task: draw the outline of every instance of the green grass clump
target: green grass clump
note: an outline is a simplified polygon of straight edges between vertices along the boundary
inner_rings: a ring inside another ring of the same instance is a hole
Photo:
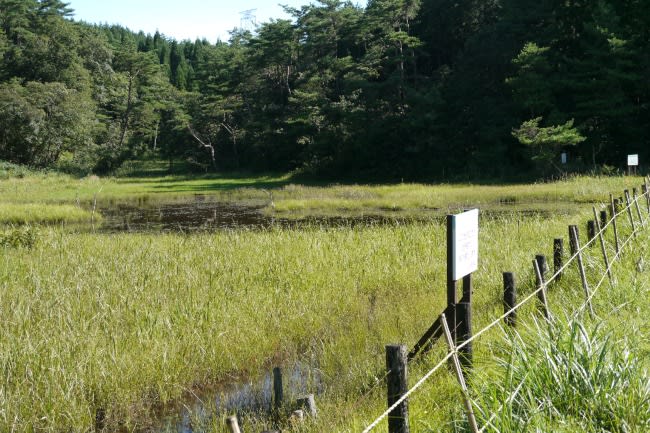
[[[31,248],[35,245],[38,237],[37,232],[32,226],[20,226],[18,227],[10,227],[0,231],[0,246],[18,248],[20,247]]]
[[[521,335],[517,334],[505,341],[510,345],[507,350],[508,356],[497,360],[505,373],[500,381],[491,380],[480,397],[485,415],[479,416],[480,424],[486,424],[490,421],[490,431],[513,432],[542,431],[623,432],[645,432],[650,430],[650,376],[641,362],[637,349],[638,341],[633,343],[635,332],[631,332],[632,338],[618,338],[602,326],[583,323],[579,320],[571,319],[548,324],[538,322]],[[488,420],[491,413],[498,414],[494,419]],[[509,398],[509,404],[502,405]]]
[[[37,204],[30,203],[26,204],[5,203],[0,206],[0,224],[44,224],[67,223],[81,223],[85,222],[89,223],[93,218],[92,212],[73,205]],[[94,216],[95,221],[102,219],[100,215],[96,213]]]

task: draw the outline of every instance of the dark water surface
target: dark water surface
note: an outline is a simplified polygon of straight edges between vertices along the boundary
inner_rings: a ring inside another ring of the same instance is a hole
[[[240,416],[248,414],[255,415],[265,414],[270,418],[273,408],[273,377],[272,372],[267,372],[260,377],[244,379],[239,378],[210,390],[203,391],[198,394],[191,393],[176,407],[166,409],[168,414],[160,417],[160,422],[147,428],[142,432],[161,433],[195,433],[205,431],[207,427],[221,422],[224,417],[236,414]],[[298,398],[310,394],[319,394],[323,391],[321,374],[319,370],[302,363],[298,363],[282,370],[284,401],[287,407]]]
[[[99,230],[106,232],[180,232],[211,231],[227,229],[259,229],[275,227],[297,228],[309,225],[343,226],[400,224],[429,219],[436,215],[432,210],[418,218],[402,216],[398,213],[383,215],[318,216],[280,217],[263,213],[266,206],[263,202],[257,204],[220,201],[212,197],[203,195],[196,195],[190,198],[167,201],[153,201],[145,199],[111,202],[98,205],[97,209],[103,217]]]
[[[340,216],[319,216],[307,215],[277,216],[265,213],[266,203],[261,202],[255,203],[225,202],[206,195],[196,195],[191,197],[161,201],[142,198],[134,200],[99,203],[97,209],[103,216],[99,229],[104,232],[180,232],[213,231],[227,229],[260,229],[274,227],[297,228],[311,225],[338,226],[394,225],[436,220],[441,222],[447,213],[455,213],[456,209],[425,209],[408,212],[378,210],[372,214],[346,214],[344,210]],[[496,218],[506,215],[515,215],[520,218],[532,216],[549,216],[575,211],[575,205],[569,204],[559,205],[555,203],[515,204],[501,203],[481,208],[481,218]],[[462,207],[469,208],[474,206],[468,205]]]

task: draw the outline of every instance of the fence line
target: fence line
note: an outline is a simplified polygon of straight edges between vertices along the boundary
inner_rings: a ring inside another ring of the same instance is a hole
[[[478,331],[471,337],[459,344],[444,357],[412,387],[369,425],[361,433],[369,433],[394,410],[405,401],[417,390],[438,370],[462,349],[470,344],[502,321],[547,288],[548,284],[555,281],[572,263],[579,255],[593,244],[600,235],[601,237],[609,226],[616,223],[616,218],[627,211],[630,216],[632,205],[638,206],[638,199],[645,198],[648,202],[650,198],[650,190],[646,189],[642,194],[626,201],[626,206],[619,211],[613,207],[612,216],[600,230],[575,252],[564,265],[560,268],[546,281],[541,281],[539,287],[517,304],[489,324]],[[646,227],[645,220],[641,218],[639,227],[637,228],[632,217],[631,222],[633,231],[619,248],[600,280],[583,304],[579,307],[577,312],[582,312],[600,288],[612,267],[620,256],[623,249],[636,235],[642,228]],[[508,399],[513,399],[525,382],[521,382],[512,395],[508,397],[502,406],[508,403]],[[481,433],[496,415],[495,412],[480,430]]]

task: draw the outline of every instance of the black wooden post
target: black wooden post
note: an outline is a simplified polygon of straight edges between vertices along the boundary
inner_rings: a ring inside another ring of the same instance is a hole
[[[547,261],[546,256],[541,254],[539,254],[535,256],[535,260],[536,260],[539,266],[540,271],[545,282],[546,278],[546,273],[549,269]]]
[[[388,371],[387,380],[387,402],[389,407],[396,403],[408,390],[407,377],[407,353],[406,346],[402,345],[388,345],[386,348],[386,366]],[[388,414],[388,429],[389,433],[409,433],[408,414],[408,401],[405,400]]]
[[[455,306],[457,302],[457,294],[456,281],[454,280],[452,263],[453,257],[453,215],[447,215],[447,301],[446,318],[453,340],[456,341],[456,315]]]
[[[540,302],[540,307],[546,319],[550,321],[550,313],[546,293],[546,288],[543,270],[543,265],[538,258],[544,256],[536,256],[536,259],[532,261],[535,274],[536,278],[536,287],[538,291],[537,295]]]
[[[555,238],[554,241],[553,251],[554,273],[557,274],[556,280],[560,280],[562,276],[562,272],[560,271],[563,266],[564,247],[564,243],[562,238]]]
[[[571,255],[573,256],[577,253],[578,249],[578,244],[576,240],[575,242],[573,235],[573,231],[575,231],[575,235],[578,240],[579,238],[579,230],[577,226],[575,225],[570,225],[569,228],[570,250]]]
[[[629,190],[624,190],[626,207],[632,229],[633,236],[636,236],[636,227],[632,212],[631,206],[632,206],[630,197]]]
[[[281,368],[277,367],[273,369],[273,378],[274,400],[274,406],[277,411],[281,408],[283,401],[283,386],[282,373]]]
[[[473,284],[472,283],[472,275],[471,273],[463,277],[462,284],[463,296],[462,294],[461,302],[464,302],[471,303],[472,299]]]
[[[471,325],[472,321],[472,317],[471,303],[467,302],[462,302],[457,304],[458,336],[458,346],[468,341],[472,336],[472,329]],[[465,370],[468,371],[472,366],[473,355],[472,342],[470,342],[459,349],[460,361]]]
[[[596,224],[594,220],[589,220],[587,222],[588,242],[592,242],[594,239],[596,235]]]
[[[612,225],[614,234],[615,242],[615,248],[616,254],[619,254],[620,248],[618,236],[617,219],[617,205],[616,201],[610,193],[610,202],[612,217]]]
[[[605,230],[604,229],[607,224],[607,211],[605,210],[601,210],[600,213],[600,223],[601,229]]]
[[[645,198],[646,203],[648,208],[648,213],[650,213],[650,197],[648,193],[648,188],[646,184],[643,184],[641,188],[642,188],[642,193]]]
[[[504,301],[504,314],[513,309],[516,305],[516,290],[514,274],[511,272],[504,272],[503,275]],[[512,327],[516,327],[517,314],[516,309],[506,316],[504,320],[506,324]]]
[[[638,200],[637,192],[637,188],[633,188],[633,199],[639,220],[641,225],[645,227],[645,222],[643,218]]]

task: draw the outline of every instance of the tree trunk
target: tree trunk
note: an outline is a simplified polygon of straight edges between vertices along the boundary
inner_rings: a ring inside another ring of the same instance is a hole
[[[128,127],[129,118],[132,107],[132,102],[133,84],[134,76],[129,73],[128,75],[129,79],[127,99],[127,106],[121,122],[121,130],[119,144],[119,150],[123,147]]]

